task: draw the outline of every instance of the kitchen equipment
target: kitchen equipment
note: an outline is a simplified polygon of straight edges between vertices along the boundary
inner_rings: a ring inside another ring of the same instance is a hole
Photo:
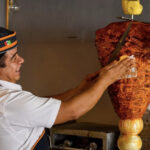
[[[117,145],[117,138],[119,135],[119,131],[116,126],[104,125],[95,124],[89,123],[71,123],[67,124],[56,126],[51,129],[51,148],[54,150],[98,150],[118,150]]]

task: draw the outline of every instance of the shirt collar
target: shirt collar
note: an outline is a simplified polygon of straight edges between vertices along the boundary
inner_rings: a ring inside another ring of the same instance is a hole
[[[2,80],[0,80],[0,86],[1,86],[7,89],[16,90],[22,90],[22,89],[21,85],[10,82]]]

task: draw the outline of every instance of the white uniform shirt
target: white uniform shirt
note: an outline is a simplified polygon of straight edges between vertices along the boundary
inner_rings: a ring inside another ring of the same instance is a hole
[[[60,107],[61,103],[62,102],[53,98],[44,98],[38,97],[29,92],[25,91],[23,91],[21,86],[20,85],[1,80],[0,81],[0,150],[31,150],[33,146],[39,138],[40,136],[43,132],[45,127],[50,128],[51,128],[54,123]]]

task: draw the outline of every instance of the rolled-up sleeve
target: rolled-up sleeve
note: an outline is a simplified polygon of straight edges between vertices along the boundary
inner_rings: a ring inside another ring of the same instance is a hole
[[[5,108],[5,116],[7,117],[8,121],[11,125],[14,125],[26,127],[44,127],[51,128],[53,125],[55,121],[59,111],[61,103],[61,101],[53,98],[45,98],[36,96],[29,92],[23,91],[21,92],[11,93],[11,95],[8,102],[6,103]]]

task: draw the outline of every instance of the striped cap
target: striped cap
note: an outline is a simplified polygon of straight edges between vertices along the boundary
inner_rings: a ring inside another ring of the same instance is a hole
[[[6,51],[11,49],[17,46],[17,42],[18,44],[16,37],[16,32],[6,29],[2,27],[0,27],[0,54],[6,52]]]

